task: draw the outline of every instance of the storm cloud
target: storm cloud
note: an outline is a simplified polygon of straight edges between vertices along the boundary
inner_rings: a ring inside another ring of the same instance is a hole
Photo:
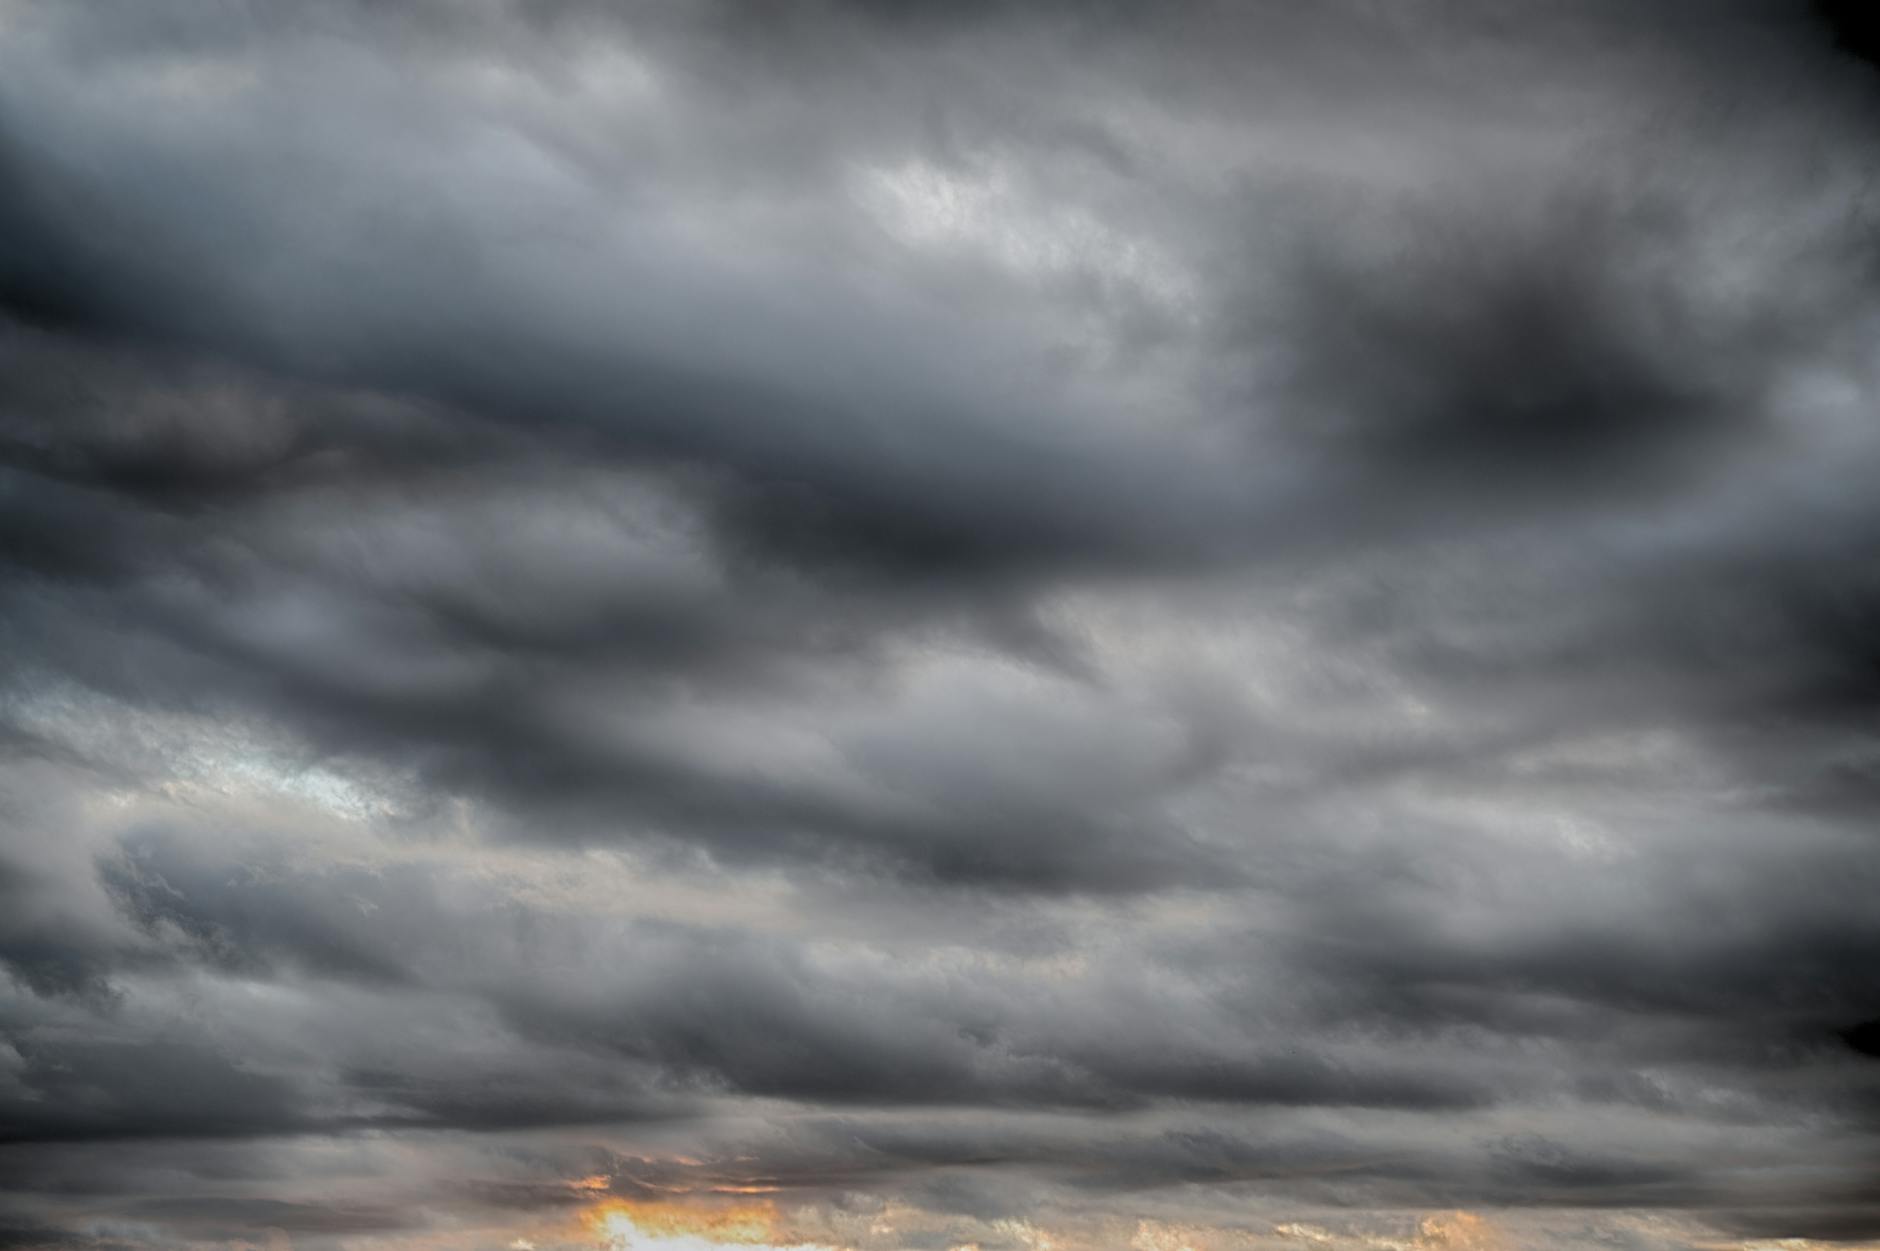
[[[1880,357],[1880,54],[1859,6],[1764,0],[1121,5],[808,3],[0,4],[0,1247],[564,1247],[1121,1248],[1704,1248],[1880,1244]]]

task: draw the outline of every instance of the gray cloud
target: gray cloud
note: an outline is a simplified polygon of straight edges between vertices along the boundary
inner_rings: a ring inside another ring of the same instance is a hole
[[[1880,1237],[1868,1184],[1880,1135],[1877,648],[1873,64],[1864,23],[1845,5],[1597,3],[1112,6],[594,5],[0,6],[0,968],[0,1246],[596,1245],[595,1212],[755,1206],[778,1239],[856,1247],[1225,1246],[1716,1246],[1718,1239]]]

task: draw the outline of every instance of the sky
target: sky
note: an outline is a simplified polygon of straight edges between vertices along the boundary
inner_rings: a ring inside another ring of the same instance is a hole
[[[1788,0],[953,0],[0,1],[0,1248],[17,1251],[1872,1251],[1880,1240],[1880,41],[1859,7]]]

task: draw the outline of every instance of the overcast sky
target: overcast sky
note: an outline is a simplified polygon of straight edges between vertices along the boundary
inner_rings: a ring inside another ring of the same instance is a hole
[[[0,1],[0,1248],[353,1251],[693,1251],[722,1245],[920,1251],[1664,1251],[1880,1247],[1880,81],[1862,31],[1791,0],[1262,0],[1154,4],[873,0]]]

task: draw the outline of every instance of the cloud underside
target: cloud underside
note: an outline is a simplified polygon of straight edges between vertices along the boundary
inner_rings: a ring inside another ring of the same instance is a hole
[[[855,1247],[1737,1247],[1759,1239],[1880,1240],[1880,843],[1880,428],[1874,421],[1876,91],[1870,31],[1843,5],[1411,3],[1215,7],[360,5],[328,2],[277,10],[0,4],[0,1027],[0,1246],[593,1245],[595,1204],[758,1203],[769,1238]]]

